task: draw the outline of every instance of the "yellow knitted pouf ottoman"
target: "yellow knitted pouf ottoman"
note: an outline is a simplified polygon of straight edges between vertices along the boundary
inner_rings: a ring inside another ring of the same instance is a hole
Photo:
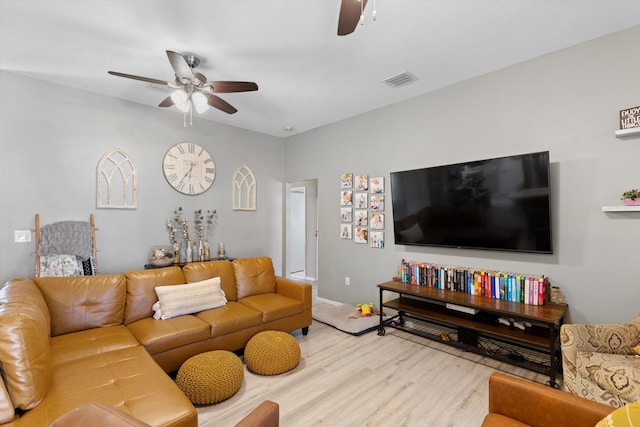
[[[221,402],[233,396],[241,387],[244,377],[244,368],[241,359],[232,352],[221,350],[202,353],[192,357],[183,363],[178,372],[176,379],[177,384],[193,404],[206,405]]]
[[[265,375],[277,375],[288,371],[294,368],[298,365],[301,355],[301,351],[298,343],[294,337],[287,333],[279,331],[263,331],[252,337],[247,344],[244,351],[244,359],[248,369],[256,374]]]

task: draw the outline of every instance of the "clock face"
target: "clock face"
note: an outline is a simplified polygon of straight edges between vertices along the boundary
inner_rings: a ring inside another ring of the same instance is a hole
[[[183,142],[171,147],[166,153],[163,160],[163,172],[168,183],[175,189],[183,194],[192,195],[200,194],[208,190],[213,183],[215,176],[215,166],[211,155],[201,146],[195,143]]]

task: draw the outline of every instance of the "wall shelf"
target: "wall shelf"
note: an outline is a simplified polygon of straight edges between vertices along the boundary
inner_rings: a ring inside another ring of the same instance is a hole
[[[618,206],[603,206],[602,209],[603,212],[640,212],[640,206],[630,206],[620,205]]]
[[[624,138],[634,136],[640,136],[640,127],[633,127],[635,128],[622,129],[614,131],[615,136],[618,138]]]

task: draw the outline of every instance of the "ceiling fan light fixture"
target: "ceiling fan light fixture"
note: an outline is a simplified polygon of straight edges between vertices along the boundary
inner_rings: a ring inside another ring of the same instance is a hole
[[[192,94],[192,100],[195,108],[198,113],[203,113],[209,109],[208,101],[205,95],[199,92],[196,92]]]
[[[254,91],[258,90],[258,86],[255,82],[239,81],[224,81],[208,82],[206,76],[194,70],[202,60],[192,54],[181,54],[170,50],[166,50],[167,57],[175,74],[175,85],[163,80],[112,71],[107,72],[111,75],[142,81],[151,84],[164,86],[173,89],[172,93],[157,105],[163,108],[174,106],[183,113],[183,120],[185,128],[187,123],[187,115],[189,115],[189,122],[192,126],[194,109],[198,113],[205,113],[211,106],[225,113],[230,114],[236,113],[237,109],[212,92],[228,93]]]
[[[175,91],[171,93],[171,98],[175,105],[180,111],[184,112],[188,112],[190,108],[190,104],[188,95],[184,91],[180,89]]]

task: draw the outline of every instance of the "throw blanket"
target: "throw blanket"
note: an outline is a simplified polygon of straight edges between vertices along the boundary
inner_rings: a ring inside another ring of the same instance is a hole
[[[84,261],[74,255],[61,255],[55,254],[40,256],[40,269],[39,274],[36,270],[36,276],[43,277],[58,277],[85,276],[89,276],[96,275],[95,255],[92,250],[89,260]]]
[[[40,277],[70,277],[83,275],[83,271],[80,267],[76,256],[72,255],[63,255],[51,254],[53,255],[41,256],[40,259]]]
[[[92,227],[88,222],[70,221],[65,221],[47,225],[42,227],[40,244],[38,250],[38,255],[43,256],[52,254],[67,255],[76,255],[84,261],[89,259],[92,249]]]

